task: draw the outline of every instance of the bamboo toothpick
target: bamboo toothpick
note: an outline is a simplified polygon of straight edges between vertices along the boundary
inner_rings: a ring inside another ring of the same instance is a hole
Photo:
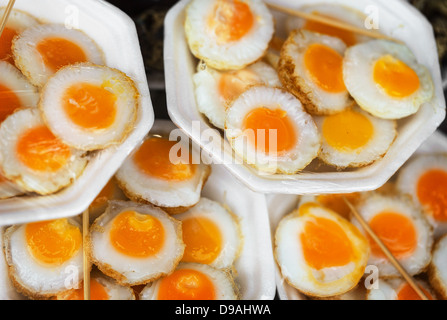
[[[376,31],[358,27],[353,25],[331,19],[328,17],[316,15],[317,14],[308,13],[298,10],[285,7],[279,5],[266,2],[266,5],[272,9],[278,11],[294,16],[304,19],[313,21],[332,26],[333,27],[349,31],[367,36],[374,38],[390,40],[392,41],[402,43],[398,40]]]
[[[6,8],[3,16],[0,21],[0,36],[1,36],[3,32],[10,14],[15,3],[15,0],[10,0]]]
[[[377,244],[381,249],[389,260],[413,289],[418,295],[422,300],[429,300],[425,294],[421,289],[416,283],[414,279],[410,276],[393,255],[380,239],[375,233],[369,225],[358,212],[354,206],[348,201],[346,197],[343,197],[344,202],[346,203],[355,217],[360,223],[364,229],[369,235]]]
[[[87,238],[89,230],[89,209],[86,209],[83,213],[82,215],[83,219],[83,275],[84,275],[83,279],[84,285],[83,284],[84,295],[84,300],[90,300],[90,264],[87,252],[86,246],[87,242]]]

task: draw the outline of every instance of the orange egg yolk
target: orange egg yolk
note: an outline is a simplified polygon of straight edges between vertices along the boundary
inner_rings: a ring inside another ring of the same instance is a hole
[[[398,300],[421,300],[421,299],[414,289],[407,283],[405,283],[400,289],[398,293]],[[431,294],[426,290],[424,288],[420,287],[421,291],[426,295],[429,300],[433,300],[433,298]]]
[[[12,43],[13,39],[18,33],[17,31],[11,28],[7,27],[5,27],[3,32],[0,37],[0,60],[10,62],[8,63],[14,64],[14,62],[11,47],[12,49]]]
[[[350,152],[366,145],[374,135],[374,127],[370,120],[362,114],[358,112],[350,110],[347,110],[336,114],[326,117],[322,126],[322,134],[328,144],[335,149],[342,152]]]
[[[165,230],[160,220],[152,216],[138,213],[134,211],[124,211],[114,218],[110,232],[110,240],[115,249],[124,254],[131,257],[141,258],[145,258],[153,256],[161,250],[165,242]]]
[[[303,29],[304,29],[318,33],[336,37],[344,41],[347,46],[351,46],[357,43],[355,35],[353,32],[338,28],[327,25],[316,21],[306,20],[305,25],[304,23]],[[328,18],[331,20],[342,22],[340,19],[335,18],[331,16],[325,15],[316,11],[311,13],[319,16]]]
[[[63,101],[64,110],[70,119],[77,125],[83,128],[93,130],[107,129],[115,122],[116,114],[117,113],[116,102],[117,98],[115,94],[109,91],[105,87],[84,83],[79,83],[71,86],[64,92]]]
[[[87,57],[83,49],[76,44],[71,41],[61,38],[55,37],[50,38],[46,38],[40,41],[36,46],[37,51],[38,51],[42,58],[44,63],[48,67],[54,72],[65,66],[81,62],[87,62]]]
[[[256,148],[259,151],[267,153],[283,152],[291,149],[297,144],[297,136],[294,124],[287,115],[287,112],[281,109],[277,109],[273,110],[268,108],[260,107],[249,112],[245,117],[243,123],[243,128],[246,132],[249,140]],[[270,139],[271,136],[274,139]]]
[[[55,172],[64,166],[70,158],[71,154],[70,148],[53,135],[51,131],[45,126],[40,126],[28,130],[19,137],[16,148],[16,154],[20,161],[29,168],[33,170],[45,172]]]
[[[329,194],[321,195],[317,196],[317,201],[327,208],[337,213],[343,217],[349,220],[351,212],[349,207],[343,199],[345,197],[351,204],[355,205],[360,198],[360,194],[356,193],[349,194]]]
[[[403,258],[412,254],[417,245],[417,236],[415,228],[412,221],[402,214],[391,212],[382,212],[382,213],[375,215],[369,222],[371,228],[383,243],[397,259]],[[381,257],[385,257],[385,255],[375,241],[368,236],[369,241],[372,253],[376,256]]]
[[[248,70],[241,70],[239,71],[223,73],[219,79],[218,88],[220,96],[226,101],[230,101],[238,97],[242,93],[244,92],[247,86],[255,84],[260,82],[259,77],[254,73]]]
[[[52,265],[60,265],[71,259],[76,254],[80,248],[82,243],[82,236],[79,228],[69,223],[67,219],[58,219],[58,220],[30,223],[25,226],[25,235],[28,248],[34,258],[35,258],[42,263]]]
[[[419,180],[417,186],[417,194],[418,198],[422,205],[428,208],[428,212],[432,215],[435,220],[444,222],[447,221],[447,172],[440,170],[429,170],[422,175]]]
[[[215,288],[213,283],[207,275],[199,271],[191,269],[177,269],[175,272],[161,280],[158,293],[158,300],[216,300],[216,295]]]
[[[373,71],[373,76],[374,80],[389,96],[397,98],[404,98],[409,96],[419,89],[420,85],[420,81],[416,72],[403,62],[390,55],[385,55],[376,61]]]
[[[223,243],[222,239],[222,235],[219,228],[211,219],[203,217],[192,217],[182,221],[183,239],[186,246],[182,261],[187,262],[193,262],[207,264],[211,263],[218,257],[221,252]]]
[[[105,287],[97,281],[98,280],[92,278],[91,280],[90,278],[90,299],[93,300],[109,300],[109,295]],[[76,289],[71,291],[65,296],[63,296],[63,300],[84,300],[84,290],[83,285],[78,289]]]
[[[18,108],[22,106],[22,105],[19,98],[12,90],[5,86],[1,84],[0,85],[0,123],[2,122],[11,114]]]
[[[305,260],[309,266],[315,269],[320,270],[325,268],[343,266],[351,262],[353,258],[354,254],[351,242],[343,229],[335,222],[325,218],[317,217],[312,220],[307,221],[305,225],[304,230],[300,235],[303,253]]]
[[[90,208],[93,209],[98,208],[104,205],[108,200],[113,199],[113,197],[115,189],[115,184],[112,178],[100,192],[93,202],[91,203]]]
[[[240,40],[243,37],[250,31],[254,23],[254,16],[248,4],[242,1],[236,0],[217,0],[212,14],[209,16],[207,24],[209,29],[213,31],[220,43],[226,43]]]
[[[337,93],[345,91],[346,89],[343,78],[343,56],[333,49],[325,45],[319,44],[313,44],[309,46],[304,54],[304,63],[306,68],[315,84],[325,91],[332,93]]]
[[[170,159],[170,155],[171,149],[178,143],[175,141],[171,141],[163,138],[153,137],[146,140],[140,147],[134,156],[134,161],[135,163],[141,171],[150,176],[170,181],[182,181],[190,179],[194,175],[197,165],[191,163],[191,157],[189,163],[173,163]]]

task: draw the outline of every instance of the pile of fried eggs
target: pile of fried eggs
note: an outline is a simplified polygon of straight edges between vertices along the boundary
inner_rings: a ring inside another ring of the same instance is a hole
[[[397,121],[415,114],[424,103],[432,99],[434,92],[433,81],[427,68],[419,64],[411,51],[404,45],[385,40],[375,40],[316,22],[287,17],[284,25],[275,30],[273,15],[261,0],[216,0],[210,1],[192,0],[186,8],[185,33],[191,53],[198,59],[197,70],[193,77],[197,109],[213,127],[222,130],[236,154],[248,164],[261,172],[291,174],[299,172],[315,159],[338,170],[367,166],[382,158],[395,140],[397,133]],[[364,14],[348,7],[332,4],[312,4],[300,8],[304,11],[363,27],[365,19]],[[287,38],[283,43],[277,37]],[[297,115],[297,110],[306,115]]]
[[[416,154],[382,187],[374,191],[345,194],[332,194],[308,195],[300,197],[298,209],[282,218],[276,228],[275,239],[275,257],[282,276],[287,283],[305,296],[314,299],[385,300],[420,300],[419,296],[403,278],[399,271],[393,265],[351,212],[344,199],[350,202],[408,274],[414,278],[424,294],[430,299],[447,299],[447,231],[445,227],[445,215],[447,207],[447,181],[446,154]],[[361,261],[352,253],[346,256],[347,248],[357,242],[356,247],[367,257],[360,266],[361,272],[353,281],[354,269],[347,269],[348,262]],[[337,229],[333,223],[319,221],[323,217],[334,222],[341,220],[357,232],[349,234],[345,231],[346,237],[342,236],[341,228]],[[358,243],[358,237],[363,238],[364,244]],[[317,226],[325,224],[320,233]],[[351,260],[340,260],[349,256]],[[305,237],[301,236],[305,232],[309,234]]]
[[[123,142],[134,128],[139,106],[139,93],[133,80],[121,71],[106,66],[105,56],[94,40],[81,30],[68,28],[61,24],[45,23],[25,12],[18,10],[13,10],[0,39],[0,171],[0,198],[8,198],[23,194],[38,195],[52,194],[68,186],[80,176],[91,158],[95,156],[94,152]],[[0,15],[5,11],[1,8]]]

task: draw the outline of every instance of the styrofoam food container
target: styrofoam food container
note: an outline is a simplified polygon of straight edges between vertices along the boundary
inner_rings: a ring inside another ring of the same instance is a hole
[[[274,235],[277,227],[281,219],[298,207],[299,200],[299,196],[287,195],[281,195],[278,194],[274,195],[268,195],[266,196],[272,232],[272,239],[274,239]],[[435,131],[416,151],[413,155],[440,153],[447,152],[447,137],[440,131]],[[296,289],[287,283],[282,276],[278,266],[275,261],[275,272],[278,296],[282,300],[300,300],[305,299],[305,296]]]
[[[243,248],[235,263],[236,275],[235,280],[240,290],[242,300],[273,300],[276,292],[275,269],[272,251],[272,242],[270,236],[270,225],[265,196],[252,191],[244,186],[220,165],[212,165],[212,171],[202,191],[202,196],[221,203],[235,214],[239,219],[243,240]],[[5,266],[3,251],[0,257],[0,299],[25,299],[17,293],[10,283]],[[176,128],[170,121],[162,120],[156,120],[152,130],[156,132],[167,133]],[[178,133],[187,139],[183,132]],[[0,246],[2,240],[0,237]]]
[[[260,175],[253,168],[240,162],[234,155],[228,142],[222,137],[209,142],[209,136],[202,134],[211,127],[197,109],[192,78],[195,72],[198,61],[189,50],[184,31],[185,8],[190,0],[182,0],[169,11],[165,19],[164,59],[168,112],[173,122],[182,129],[213,158],[216,163],[223,163],[229,171],[241,181],[252,189],[264,193],[313,194],[314,193],[345,193],[355,191],[363,191],[375,189],[384,184],[393,174],[437,128],[445,117],[445,102],[442,87],[441,74],[432,27],[428,22],[414,7],[403,1],[375,0],[322,0],[318,2],[342,4],[364,12],[366,8],[375,8],[378,12],[380,31],[406,43],[416,56],[418,61],[429,69],[435,85],[435,96],[431,101],[423,105],[417,114],[399,121],[397,138],[385,156],[371,165],[363,168],[338,172],[325,166],[311,171],[316,167],[311,165],[298,174],[292,175]],[[292,2],[285,0],[272,0],[268,2],[296,8],[306,4],[316,4],[316,0],[297,0]],[[277,30],[281,30],[285,19],[283,14],[272,11],[276,18]],[[199,130],[194,128],[193,124],[200,124]]]
[[[56,194],[45,196],[32,196],[16,197],[0,201],[0,225],[5,225],[32,221],[52,219],[77,215],[86,209],[113,175],[128,155],[150,130],[154,120],[154,114],[138,38],[134,22],[124,12],[104,1],[98,0],[41,0],[37,5],[35,0],[17,0],[14,8],[28,12],[44,22],[58,23],[76,25],[96,42],[105,54],[105,65],[115,68],[124,72],[134,80],[140,94],[140,106],[133,131],[123,143],[100,151],[92,158],[82,174],[74,183]],[[7,0],[0,0],[0,6],[6,6]]]

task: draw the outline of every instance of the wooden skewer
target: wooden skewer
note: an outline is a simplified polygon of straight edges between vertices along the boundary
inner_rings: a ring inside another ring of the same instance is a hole
[[[294,9],[284,7],[279,5],[266,2],[266,5],[272,9],[278,11],[294,16],[332,26],[333,27],[349,31],[367,36],[374,38],[391,40],[392,41],[402,43],[402,42],[379,32],[362,28],[357,27],[340,21],[336,21],[327,17],[317,15],[301,11]]]
[[[3,16],[0,21],[0,36],[1,36],[3,32],[10,14],[15,3],[15,0],[10,0],[6,8]]]
[[[83,273],[84,275],[83,280],[84,284],[83,288],[84,292],[84,300],[89,300],[91,299],[90,294],[90,264],[86,248],[87,238],[89,230],[89,209],[87,209],[83,212],[82,216],[83,220]]]
[[[371,228],[369,225],[358,212],[354,206],[348,201],[346,197],[343,197],[344,202],[346,203],[355,217],[360,223],[365,230],[377,244],[385,254],[389,260],[413,289],[419,296],[423,300],[429,300],[428,298],[418,285],[416,283],[414,279],[410,276],[393,255]]]

